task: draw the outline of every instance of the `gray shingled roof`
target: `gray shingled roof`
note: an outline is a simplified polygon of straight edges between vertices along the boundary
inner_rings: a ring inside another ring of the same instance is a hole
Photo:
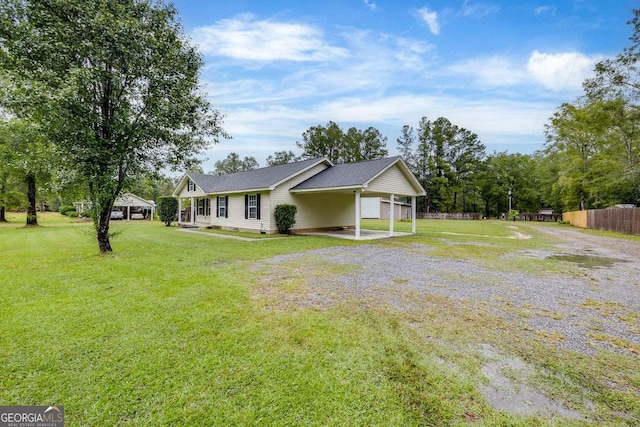
[[[187,176],[201,188],[207,194],[241,191],[248,190],[266,189],[294,175],[303,171],[309,167],[324,160],[323,158],[316,158],[287,164],[244,171],[222,176],[203,174],[188,173]]]
[[[328,188],[351,187],[361,186],[367,183],[373,178],[383,171],[399,159],[399,157],[393,157],[352,163],[339,164],[325,170],[292,188],[292,190],[306,190]]]

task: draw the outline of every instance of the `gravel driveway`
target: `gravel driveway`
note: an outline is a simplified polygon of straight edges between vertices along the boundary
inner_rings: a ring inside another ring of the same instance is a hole
[[[524,272],[493,271],[475,261],[460,261],[431,255],[432,247],[425,245],[407,243],[387,244],[368,244],[356,246],[338,246],[306,252],[273,257],[259,267],[267,270],[263,292],[276,293],[268,284],[297,275],[304,278],[306,285],[302,293],[280,293],[278,304],[325,307],[348,298],[354,299],[363,304],[389,307],[403,311],[428,308],[429,297],[442,296],[459,301],[489,304],[498,316],[513,318],[513,307],[527,311],[526,321],[530,330],[545,331],[561,339],[554,340],[554,345],[590,356],[600,347],[629,354],[630,349],[610,344],[619,339],[632,343],[632,348],[640,349],[640,261],[640,242],[592,235],[562,227],[550,227],[519,223],[513,233],[524,237],[530,226],[558,241],[552,251],[525,251],[513,253],[503,257],[506,264],[515,258],[543,259],[555,256],[580,255],[578,259],[567,258],[567,274],[532,274]],[[581,267],[575,261],[595,261],[596,267]],[[594,334],[608,339],[594,341]],[[476,244],[489,245],[484,240]],[[323,270],[332,274],[317,273]]]
[[[409,314],[409,319],[417,313],[429,313],[440,317],[438,321],[448,323],[455,319],[466,323],[465,317],[476,309],[500,319],[510,328],[511,336],[536,337],[547,345],[573,351],[588,357],[594,356],[601,349],[611,350],[636,361],[640,352],[640,241],[591,235],[570,228],[528,223],[507,226],[512,230],[509,239],[528,239],[542,236],[554,243],[550,249],[516,251],[488,261],[474,255],[475,260],[457,260],[436,255],[433,246],[397,240],[352,246],[339,246],[273,257],[253,267],[261,272],[262,282],[255,290],[277,308],[290,309],[309,307],[321,309],[344,303],[369,308],[381,308]],[[582,400],[583,411],[579,412],[551,399],[529,381],[537,370],[514,354],[504,354],[500,348],[481,342],[468,344],[484,358],[482,371],[489,383],[478,384],[482,394],[494,408],[525,416],[561,417],[593,423],[588,414],[595,405],[586,397]],[[443,232],[438,242],[468,250],[470,245],[495,249],[500,244],[486,236],[478,236],[477,241],[460,244]],[[638,420],[620,411],[613,411],[614,419],[633,425]],[[532,259],[527,272],[511,265]],[[546,247],[539,245],[522,245],[532,247]]]

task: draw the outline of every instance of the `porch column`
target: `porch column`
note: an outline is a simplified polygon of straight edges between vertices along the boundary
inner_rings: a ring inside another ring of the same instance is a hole
[[[355,193],[355,239],[358,240],[360,239],[361,215],[361,197],[360,190],[356,190]]]
[[[150,221],[153,221],[154,219],[154,215],[155,205],[151,205],[151,214]]]
[[[182,218],[181,215],[182,208],[181,203],[182,198],[180,197],[178,197],[178,225],[182,224],[181,223]]]
[[[194,225],[195,227],[195,210],[194,197],[192,197],[190,198],[191,204],[191,225]]]
[[[390,213],[389,217],[390,219],[390,223],[389,236],[391,237],[393,236],[394,228],[395,205],[395,196],[394,194],[390,194]]]
[[[130,221],[131,217],[131,207],[129,206],[127,206],[127,221]]]
[[[213,226],[214,224],[214,218],[215,218],[217,214],[217,210],[215,213],[214,210],[216,205],[213,203],[212,203],[214,199],[210,197],[209,202],[209,207],[210,225]]]
[[[412,196],[411,199],[411,206],[412,226],[412,233],[415,234],[416,232],[416,196]]]

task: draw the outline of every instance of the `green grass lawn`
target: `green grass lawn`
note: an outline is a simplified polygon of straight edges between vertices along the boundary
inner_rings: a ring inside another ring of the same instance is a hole
[[[433,328],[417,332],[410,319],[388,311],[344,304],[324,309],[311,308],[279,309],[265,303],[264,297],[254,291],[262,279],[255,265],[272,256],[337,245],[357,245],[365,243],[320,237],[297,236],[254,243],[183,233],[160,222],[112,222],[114,254],[99,255],[91,225],[54,214],[40,216],[41,227],[24,229],[22,216],[10,216],[10,224],[0,224],[0,305],[0,405],[63,405],[68,426],[145,425],[345,425],[372,426],[448,425],[519,426],[542,425],[583,425],[578,421],[513,416],[490,408],[476,388],[482,377],[478,355],[464,350],[466,343],[505,339],[496,329],[504,325],[487,313],[477,312],[463,324],[446,305],[428,315]],[[529,240],[507,239],[512,233],[507,224],[496,221],[419,221],[418,235],[366,244],[392,245],[417,243],[431,245],[436,255],[478,259],[489,264],[496,255],[519,249],[550,247],[550,243],[539,235]],[[535,344],[515,341],[512,347],[533,363],[552,364],[585,381],[584,387],[596,386],[591,367]],[[364,221],[363,227],[385,229],[387,221]],[[490,245],[498,238],[502,244],[481,247],[467,243],[481,239]],[[411,224],[397,221],[395,230],[409,232]],[[626,399],[628,394],[614,394],[609,399]]]

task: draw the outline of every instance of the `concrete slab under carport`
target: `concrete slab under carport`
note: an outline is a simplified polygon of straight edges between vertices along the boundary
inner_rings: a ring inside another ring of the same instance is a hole
[[[327,231],[317,232],[311,232],[299,233],[300,235],[321,236],[331,237],[350,240],[376,240],[394,237],[408,236],[413,235],[413,233],[405,232],[394,232],[390,235],[389,231],[377,230],[370,230],[360,229],[360,239],[356,238],[356,229],[348,229],[346,230]]]

